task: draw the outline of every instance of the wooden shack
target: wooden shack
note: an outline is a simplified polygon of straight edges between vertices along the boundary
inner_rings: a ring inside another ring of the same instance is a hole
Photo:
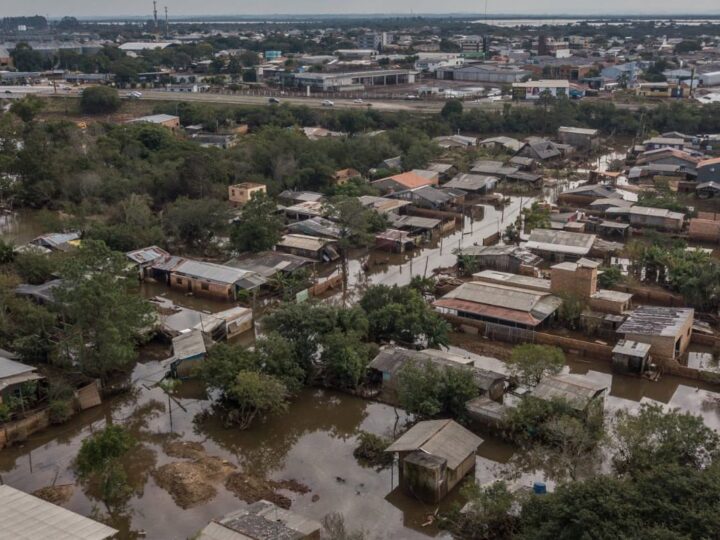
[[[450,419],[419,422],[387,448],[386,452],[396,453],[399,457],[399,483],[402,490],[409,495],[431,504],[437,503],[447,495],[465,476],[475,469],[475,453],[484,440]]]

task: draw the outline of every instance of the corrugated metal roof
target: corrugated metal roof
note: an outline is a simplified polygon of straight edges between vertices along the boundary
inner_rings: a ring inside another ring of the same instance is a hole
[[[443,458],[447,461],[448,468],[455,469],[470,455],[474,454],[484,440],[451,420],[436,420],[418,423],[385,450],[389,452],[399,452],[421,450],[431,455]]]
[[[682,308],[651,306],[641,306],[632,311],[627,319],[616,331],[621,334],[634,334],[656,336],[675,337],[682,330],[688,319],[694,318],[694,309],[690,308]]]
[[[491,176],[461,173],[442,186],[446,188],[455,188],[472,191],[483,189],[490,189],[497,184],[497,179]]]
[[[542,400],[564,399],[575,408],[579,410],[584,410],[591,400],[603,392],[606,388],[605,386],[596,384],[583,379],[574,378],[571,374],[544,377],[532,391],[532,396]]]
[[[17,376],[17,375],[32,372],[37,369],[33,366],[27,365],[4,357],[0,357],[0,379]]]
[[[312,251],[318,251],[330,242],[329,240],[312,236],[297,234],[289,234],[282,237],[282,238],[277,245],[280,246],[300,249]]]
[[[0,485],[0,538],[16,540],[103,540],[114,536],[118,531],[103,524],[6,485]]]
[[[525,245],[528,250],[536,249],[544,251],[551,251],[582,255],[586,255],[590,250],[596,238],[594,234],[576,233],[556,230],[542,229],[533,229],[530,235],[529,240]]]
[[[262,285],[266,280],[259,275],[245,270],[217,264],[186,259],[172,269],[173,272],[193,278],[197,278],[218,283],[229,285],[237,284],[248,288],[252,288]]]
[[[132,251],[126,253],[126,256],[138,264],[145,264],[160,259],[160,258],[169,256],[169,253],[157,246],[152,246]]]

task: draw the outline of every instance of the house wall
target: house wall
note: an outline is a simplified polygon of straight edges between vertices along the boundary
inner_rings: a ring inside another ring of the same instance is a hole
[[[702,167],[697,168],[697,182],[702,183],[710,181],[720,181],[720,163],[712,165],[706,165]]]
[[[620,315],[629,309],[630,302],[620,302],[596,298],[590,298],[589,303],[589,307],[593,310],[603,313],[607,313]]]
[[[692,218],[689,223],[689,229],[688,234],[690,239],[694,240],[710,242],[720,242],[720,220],[715,220],[696,218]]]
[[[651,344],[650,354],[655,358],[669,360],[678,358],[685,353],[691,341],[692,335],[692,326],[693,318],[691,317],[675,336],[649,336],[640,334],[626,333],[625,339]],[[680,345],[679,351],[676,355],[675,348],[675,344],[679,339]]]
[[[236,185],[231,185],[228,189],[229,201],[234,205],[243,205],[250,201],[253,195],[266,192],[266,186],[258,186],[246,188],[247,187],[240,187]]]
[[[584,298],[588,298],[597,291],[597,270],[594,268],[579,268],[575,271],[571,271],[558,268],[551,268],[551,292],[556,293],[569,293]]]
[[[455,470],[448,469],[447,476],[447,492],[449,492],[469,473],[474,470],[476,463],[476,455],[473,451]]]
[[[630,214],[630,221],[631,225],[637,226],[637,225],[667,230],[678,231],[682,229],[683,225],[683,220],[669,218],[667,217],[646,216],[644,215]]]
[[[174,289],[190,292],[194,294],[226,300],[235,300],[235,286],[209,282],[205,280],[190,277],[173,272],[171,272],[170,279],[170,287]]]

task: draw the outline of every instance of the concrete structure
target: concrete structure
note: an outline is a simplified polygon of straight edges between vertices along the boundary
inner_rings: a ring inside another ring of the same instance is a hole
[[[531,75],[531,71],[513,67],[501,67],[494,65],[470,64],[457,67],[452,66],[440,67],[436,70],[436,75],[439,80],[451,80],[469,82],[486,83],[499,85],[516,83]]]
[[[517,287],[485,282],[467,282],[448,293],[433,303],[434,308],[440,313],[473,320],[478,320],[518,328],[533,329],[541,325],[552,317],[562,303],[561,299],[549,293],[530,290]]]
[[[582,258],[575,262],[564,262],[554,265],[551,269],[551,292],[560,295],[570,295],[586,301],[590,309],[598,312],[619,315],[625,313],[630,307],[632,294],[610,290],[598,289],[598,271],[599,263]]]
[[[104,540],[114,537],[119,531],[103,524],[24,492],[7,485],[0,485],[0,537],[9,539],[43,540],[47,539],[58,540]]]
[[[385,450],[399,455],[399,483],[402,490],[406,493],[428,503],[437,503],[447,495],[465,476],[475,469],[475,453],[484,440],[451,420],[432,420],[417,423]]]
[[[265,184],[248,182],[231,185],[228,188],[228,195],[230,203],[234,206],[242,206],[248,203],[253,196],[260,193],[265,194],[267,193],[267,188]]]
[[[600,142],[599,133],[597,129],[591,129],[575,127],[560,127],[558,130],[558,137],[561,142],[583,150],[590,150],[598,147]]]
[[[251,504],[244,509],[229,513],[221,518],[211,521],[198,535],[196,540],[319,540],[322,527],[320,523],[278,506],[266,500],[261,500]]]
[[[642,306],[635,309],[623,324],[616,331],[627,340],[650,344],[650,352],[654,358],[666,360],[677,360],[684,354],[690,344],[695,311],[691,308],[678,308],[647,306]]]
[[[635,374],[640,375],[648,369],[650,361],[650,344],[628,340],[620,340],[613,349],[612,354],[613,371],[617,373],[628,374]]]

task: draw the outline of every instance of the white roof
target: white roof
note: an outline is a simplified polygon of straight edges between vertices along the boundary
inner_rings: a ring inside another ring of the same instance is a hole
[[[569,88],[570,84],[568,80],[541,80],[539,81],[531,81],[515,83],[512,84],[513,87],[524,88]]]
[[[179,117],[177,116],[165,114],[156,114],[133,119],[128,121],[128,123],[154,123],[158,124],[170,121],[178,120],[179,122]]]
[[[146,50],[163,49],[174,44],[171,42],[128,42],[119,46],[119,49],[126,51],[139,51]]]
[[[16,540],[103,540],[114,536],[118,531],[103,524],[6,485],[0,485],[0,538]]]

